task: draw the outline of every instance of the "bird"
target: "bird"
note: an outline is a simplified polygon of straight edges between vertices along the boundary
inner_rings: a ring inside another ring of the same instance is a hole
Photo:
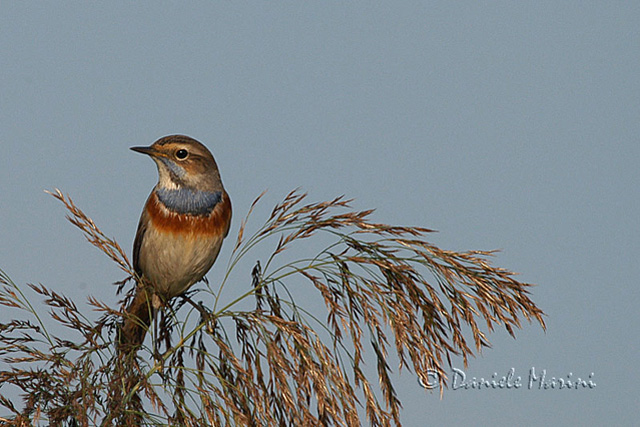
[[[133,267],[136,274],[135,296],[127,306],[123,324],[120,330],[119,343],[121,348],[130,349],[138,348],[142,343],[156,311],[174,297],[181,295],[197,282],[201,281],[216,261],[224,239],[228,234],[231,222],[232,210],[230,198],[224,188],[215,159],[205,145],[190,137],[182,135],[170,135],[159,139],[147,147],[130,147],[133,151],[148,155],[156,164],[158,172],[158,182],[147,199],[140,218],[133,246]]]

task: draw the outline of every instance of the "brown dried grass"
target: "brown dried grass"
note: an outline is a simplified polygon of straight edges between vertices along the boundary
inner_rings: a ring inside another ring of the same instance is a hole
[[[127,355],[117,351],[115,336],[131,291],[117,310],[91,298],[87,304],[102,316],[95,322],[89,321],[72,300],[41,285],[30,285],[30,289],[43,298],[51,318],[69,332],[64,338],[51,335],[44,324],[45,309],[35,306],[4,272],[0,271],[0,305],[24,311],[31,320],[16,319],[0,325],[0,358],[11,367],[0,370],[0,383],[22,391],[20,404],[0,393],[0,403],[5,409],[0,421],[9,425],[152,425],[361,425],[366,420],[372,425],[400,425],[401,405],[392,382],[389,351],[395,352],[401,368],[409,369],[427,383],[427,370],[439,371],[443,387],[452,355],[460,355],[464,361],[489,344],[483,328],[490,332],[502,325],[512,335],[523,319],[544,325],[543,312],[529,299],[529,284],[516,281],[512,272],[490,265],[491,251],[454,252],[443,250],[427,242],[428,229],[374,223],[369,219],[371,211],[354,211],[343,197],[320,203],[306,203],[306,195],[294,190],[274,208],[264,225],[247,238],[245,232],[248,216],[242,223],[224,279],[210,309],[195,305],[201,319],[194,325],[174,315],[186,300],[176,298],[163,316],[152,346]],[[65,205],[69,219],[90,241],[132,278],[135,274],[122,248],[105,234],[67,197],[58,191],[51,194]],[[253,269],[251,289],[223,307],[218,298],[232,271],[260,242],[277,239],[272,255]],[[279,264],[279,254],[320,233],[329,233],[335,242],[311,258]],[[287,287],[294,282],[304,282],[326,306],[326,322],[322,322],[294,298]],[[365,361],[374,361],[378,373],[371,379],[364,370]],[[255,297],[255,310],[239,310],[239,302]],[[261,198],[261,194],[250,208],[250,214]],[[117,283],[121,291],[127,279]]]

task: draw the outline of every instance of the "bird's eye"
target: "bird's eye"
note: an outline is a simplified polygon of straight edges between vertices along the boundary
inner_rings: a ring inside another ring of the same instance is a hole
[[[175,155],[177,159],[182,160],[186,159],[188,155],[188,151],[184,149],[180,149],[176,151]]]

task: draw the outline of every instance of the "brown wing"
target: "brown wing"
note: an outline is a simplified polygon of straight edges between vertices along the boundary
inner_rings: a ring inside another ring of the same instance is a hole
[[[120,351],[130,352],[136,349],[142,344],[147,330],[151,322],[152,314],[152,310],[147,293],[141,284],[136,284],[136,293],[134,298],[128,305],[124,319],[124,323],[120,330],[119,337],[119,347]],[[149,223],[149,215],[147,211],[147,200],[139,221],[133,247],[133,267],[138,277],[143,277],[139,260],[142,243],[145,234]]]
[[[142,212],[139,222],[136,234],[134,241],[133,250],[133,263],[134,271],[139,275],[137,276],[142,277],[142,273],[139,261],[141,245],[149,223],[149,215],[146,207],[150,200],[148,199]]]
[[[228,194],[224,190],[223,196],[225,200],[224,201],[228,208],[228,212],[226,220],[227,224],[226,229],[224,233],[224,237],[226,238],[228,234],[230,227],[231,223],[232,211],[232,207],[230,199]]]

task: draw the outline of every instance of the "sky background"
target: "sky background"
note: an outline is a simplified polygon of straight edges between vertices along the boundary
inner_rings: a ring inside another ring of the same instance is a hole
[[[113,282],[123,278],[117,267],[85,242],[81,234],[64,219],[64,208],[42,190],[60,188],[129,252],[142,206],[158,175],[153,162],[127,148],[151,143],[166,134],[185,133],[203,142],[213,152],[234,205],[233,237],[254,198],[265,189],[270,190],[254,218],[257,224],[287,192],[299,186],[318,202],[342,194],[355,198],[355,208],[376,208],[375,221],[437,229],[432,242],[448,250],[501,249],[494,264],[522,273],[518,279],[536,284],[532,298],[547,314],[547,331],[526,323],[514,341],[503,329],[490,336],[493,347],[469,363],[467,377],[504,376],[511,368],[526,380],[531,367],[555,377],[593,377],[597,388],[574,390],[446,390],[443,398],[420,387],[414,375],[405,371],[397,379],[404,425],[548,425],[552,424],[631,425],[636,422],[640,405],[638,284],[640,240],[640,3],[577,1],[500,2],[452,1],[387,2],[218,1],[189,3],[3,2],[0,8],[0,266],[17,284],[40,282],[83,303],[90,294],[115,305]],[[226,264],[232,244],[226,242],[218,264]],[[207,276],[214,283],[223,269],[218,265]]]

